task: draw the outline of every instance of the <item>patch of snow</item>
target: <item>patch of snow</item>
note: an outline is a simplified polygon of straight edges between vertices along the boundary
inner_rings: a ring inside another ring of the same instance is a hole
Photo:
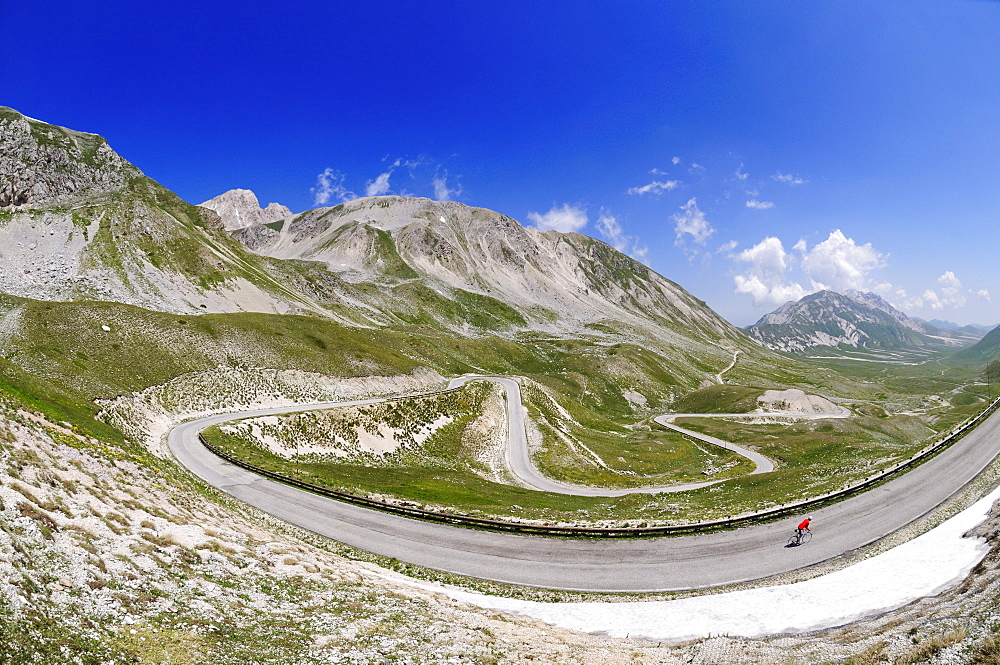
[[[722,634],[748,637],[808,631],[842,625],[858,619],[896,609],[922,597],[937,594],[961,582],[990,550],[984,539],[962,536],[984,520],[1000,495],[999,488],[964,511],[930,531],[906,543],[857,564],[820,577],[791,584],[664,601],[612,603],[592,602],[570,603],[548,603],[491,596],[423,583],[415,584],[477,606],[535,618],[563,628],[618,637],[644,637],[663,640],[683,640]]]

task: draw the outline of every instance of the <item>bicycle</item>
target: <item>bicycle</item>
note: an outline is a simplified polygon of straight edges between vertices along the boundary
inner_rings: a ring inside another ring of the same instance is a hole
[[[788,541],[787,547],[793,547],[807,543],[811,540],[813,533],[808,530],[801,530],[803,531],[796,530],[796,533],[791,536]]]

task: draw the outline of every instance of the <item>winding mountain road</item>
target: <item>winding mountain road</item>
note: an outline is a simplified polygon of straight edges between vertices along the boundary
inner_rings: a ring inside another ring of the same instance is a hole
[[[508,431],[507,460],[512,472],[525,486],[542,491],[579,496],[602,497],[617,497],[629,494],[643,493],[650,494],[679,492],[717,484],[724,480],[622,489],[614,489],[591,487],[562,483],[543,476],[530,460],[530,450],[527,442],[519,384],[511,378],[477,375],[468,375],[450,380],[449,389],[456,388],[475,380],[487,380],[498,384],[504,388],[507,397]],[[657,422],[668,428],[717,446],[726,448],[751,460],[756,466],[750,475],[769,472],[774,469],[772,461],[757,452],[724,442],[718,439],[673,425],[668,420],[690,414],[672,414],[656,418]]]
[[[367,400],[343,403],[323,403],[222,414],[184,423],[168,434],[168,446],[179,462],[210,484],[274,516],[340,542],[384,556],[461,575],[521,585],[570,590],[609,592],[653,592],[707,587],[767,577],[817,563],[872,542],[925,514],[975,477],[1000,451],[1000,411],[993,414],[968,435],[928,462],[891,481],[850,499],[813,511],[816,536],[808,546],[788,549],[784,546],[795,520],[780,521],[731,531],[672,538],[633,540],[568,540],[475,530],[404,518],[343,503],[272,481],[221,460],[198,442],[197,433],[214,424],[241,418],[377,402]],[[518,399],[509,409],[519,417],[523,412]]]

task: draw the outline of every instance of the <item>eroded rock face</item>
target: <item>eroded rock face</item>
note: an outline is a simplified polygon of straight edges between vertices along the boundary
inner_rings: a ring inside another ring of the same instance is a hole
[[[121,189],[133,178],[141,176],[141,172],[114,152],[103,137],[58,127],[30,119],[7,107],[0,107],[0,143],[4,148],[0,155],[0,207],[23,206],[38,208],[67,203],[82,195],[92,196],[105,194]]]
[[[233,189],[200,204],[201,207],[208,208],[217,213],[221,219],[227,231],[237,230],[249,227],[253,225],[264,225],[273,223],[292,216],[291,210],[285,206],[277,203],[269,203],[266,208],[262,208],[254,192],[246,189]]]
[[[395,196],[361,198],[330,208],[320,208],[295,215],[281,226],[257,224],[238,231],[233,236],[255,253],[278,259],[306,260],[322,264],[325,271],[348,283],[419,280],[443,296],[461,299],[463,293],[502,303],[521,314],[536,329],[568,330],[609,319],[646,327],[651,319],[658,321],[657,336],[680,346],[685,338],[696,336],[716,342],[721,336],[742,341],[742,336],[680,287],[604,243],[576,234],[565,234],[525,227],[503,214],[454,202]]]

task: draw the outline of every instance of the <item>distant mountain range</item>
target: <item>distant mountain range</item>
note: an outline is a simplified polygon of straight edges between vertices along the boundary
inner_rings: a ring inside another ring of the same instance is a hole
[[[967,324],[965,327],[953,322],[937,319],[933,319],[927,322],[931,325],[944,330],[955,330],[967,328],[979,329],[985,331],[990,331],[997,327],[999,324],[986,325],[982,324]],[[922,319],[917,318],[918,321]]]
[[[827,290],[808,295],[796,302],[786,303],[748,328],[749,334],[767,348],[780,351],[799,353],[817,347],[895,350],[902,349],[957,349],[974,344],[986,334],[986,329],[973,326],[942,328],[916,318],[912,318],[895,308],[877,294],[852,291],[843,294]]]

